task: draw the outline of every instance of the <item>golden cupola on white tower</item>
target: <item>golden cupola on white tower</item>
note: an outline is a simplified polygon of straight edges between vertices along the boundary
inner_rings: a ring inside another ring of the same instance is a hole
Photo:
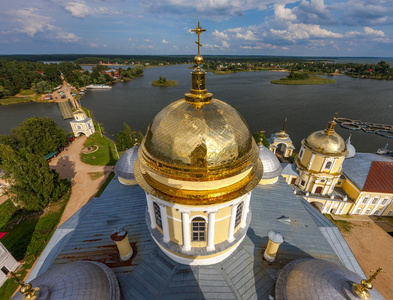
[[[301,148],[296,159],[296,164],[299,175],[296,184],[302,190],[312,194],[327,195],[331,194],[339,178],[342,174],[342,164],[348,153],[345,142],[341,136],[335,132],[334,128],[336,124],[335,117],[325,130],[316,131],[301,141]]]
[[[199,36],[204,31],[199,24],[193,31],[198,34],[198,54],[195,58],[196,67],[192,72],[192,89],[181,99],[172,103],[159,112],[149,125],[146,135],[140,147],[134,170],[136,181],[146,191],[147,205],[146,221],[153,239],[168,256],[179,263],[200,265],[216,263],[228,257],[242,241],[246,233],[251,219],[250,202],[251,191],[258,183],[262,175],[262,165],[258,157],[258,150],[247,124],[235,108],[215,98],[205,89],[205,72],[201,67],[204,59],[199,54]]]

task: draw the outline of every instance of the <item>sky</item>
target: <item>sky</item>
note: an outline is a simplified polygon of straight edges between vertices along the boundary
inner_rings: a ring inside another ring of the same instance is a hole
[[[132,0],[0,0],[1,5],[0,18],[0,54],[102,54],[191,55],[196,53],[196,35],[190,31],[200,22],[201,27],[207,30],[201,37],[201,55],[260,55],[305,56],[392,57],[393,43],[393,0],[303,0],[299,1],[283,0]]]

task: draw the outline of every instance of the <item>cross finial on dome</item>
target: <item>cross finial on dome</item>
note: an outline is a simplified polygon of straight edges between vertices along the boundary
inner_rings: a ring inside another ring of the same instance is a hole
[[[199,21],[198,20],[198,24],[196,28],[191,30],[193,32],[195,32],[198,36],[198,41],[195,41],[195,42],[198,46],[198,57],[200,54],[200,47],[202,47],[202,45],[200,43],[200,35],[202,32],[206,32],[206,30],[201,28],[200,25]]]
[[[325,133],[328,135],[331,135],[335,133],[334,129],[336,124],[337,124],[336,121],[335,121],[338,114],[336,111],[334,118],[333,116],[333,120],[329,122],[328,128],[325,129]]]

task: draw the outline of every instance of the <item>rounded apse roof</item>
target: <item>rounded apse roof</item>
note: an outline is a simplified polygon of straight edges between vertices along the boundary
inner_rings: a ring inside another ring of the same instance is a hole
[[[116,277],[112,270],[102,263],[87,261],[80,261],[78,262],[73,262],[58,266],[42,274],[31,281],[32,287],[45,287],[49,289],[50,295],[50,299],[75,300],[90,300],[103,299],[120,300],[120,291],[118,282]],[[18,300],[23,298],[23,295],[17,293],[11,300]]]
[[[134,173],[134,166],[135,162],[137,159],[139,146],[133,146],[133,147],[124,152],[122,156],[120,158],[116,163],[114,171],[117,176],[124,179],[135,180]]]
[[[333,263],[325,260],[313,259],[308,259],[304,260],[300,259],[292,262],[287,265],[281,270],[277,280],[275,294],[277,300],[282,300],[287,299],[296,300],[313,299],[334,300],[359,299],[351,294],[351,282],[355,282],[360,283],[362,279],[359,275],[351,271],[344,266]],[[371,299],[380,300],[385,299],[374,289],[370,290]],[[343,287],[344,287],[349,296],[349,298],[346,297]]]
[[[263,145],[259,145],[258,147],[259,151],[259,157],[262,163],[263,167],[263,172],[262,179],[271,179],[277,177],[281,174],[282,170],[282,167],[278,159],[274,153]]]

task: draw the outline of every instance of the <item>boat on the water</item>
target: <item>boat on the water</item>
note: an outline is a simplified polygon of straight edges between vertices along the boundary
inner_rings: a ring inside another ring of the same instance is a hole
[[[85,87],[88,89],[111,89],[112,87],[113,86],[105,85],[89,85]]]

